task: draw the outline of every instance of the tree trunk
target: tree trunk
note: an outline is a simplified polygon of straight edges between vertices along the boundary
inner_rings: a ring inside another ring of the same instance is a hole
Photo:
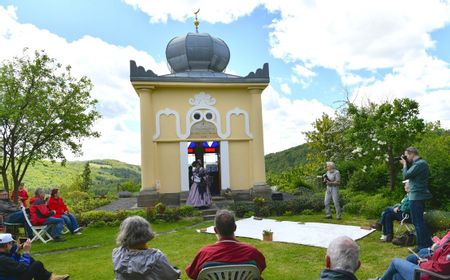
[[[7,174],[5,171],[2,171],[2,176],[3,186],[7,193],[8,193],[8,198],[10,194],[9,189],[9,184]]]
[[[388,145],[388,162],[389,178],[390,190],[393,191],[394,191],[395,185],[395,174],[396,176],[395,167],[394,157],[393,155],[392,146],[390,145]]]

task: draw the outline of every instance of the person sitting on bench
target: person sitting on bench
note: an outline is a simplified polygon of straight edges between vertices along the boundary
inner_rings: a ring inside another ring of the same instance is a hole
[[[380,240],[384,242],[391,242],[393,238],[393,220],[401,221],[405,218],[405,221],[410,221],[409,216],[409,209],[408,190],[409,192],[408,180],[403,181],[406,194],[400,203],[392,206],[387,207],[382,213],[380,221],[373,225],[371,227],[377,230],[384,231],[380,239]]]
[[[29,280],[33,279],[40,280],[62,280],[69,279],[69,275],[56,275],[46,270],[42,262],[34,260],[30,255],[31,243],[30,239],[26,240],[23,244],[17,245],[11,234],[7,233],[5,234],[0,234],[0,279],[17,280]],[[22,255],[18,252],[22,249],[24,253]]]

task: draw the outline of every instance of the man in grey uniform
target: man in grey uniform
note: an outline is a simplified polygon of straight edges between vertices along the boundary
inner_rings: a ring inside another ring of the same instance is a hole
[[[335,207],[336,213],[336,217],[339,221],[341,218],[341,210],[339,202],[339,194],[340,176],[340,172],[336,168],[335,164],[332,162],[326,162],[327,173],[323,174],[323,180],[327,187],[324,201],[326,214],[325,218],[330,219],[332,218],[330,207],[331,198],[332,199]]]

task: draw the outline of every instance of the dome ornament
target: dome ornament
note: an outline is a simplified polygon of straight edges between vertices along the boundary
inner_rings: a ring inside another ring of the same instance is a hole
[[[197,16],[200,11],[200,8],[195,12],[194,13],[195,16],[194,23],[196,31],[197,34],[198,32],[199,21]]]

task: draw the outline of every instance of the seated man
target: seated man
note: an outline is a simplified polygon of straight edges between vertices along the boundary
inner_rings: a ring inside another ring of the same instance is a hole
[[[36,226],[43,225],[52,225],[52,232],[51,234],[54,240],[58,242],[61,241],[65,241],[61,236],[64,220],[60,218],[53,217],[56,211],[50,211],[46,204],[44,191],[39,187],[35,192],[35,197],[30,198],[30,211],[31,223]]]
[[[322,270],[320,274],[320,279],[323,280],[334,279],[351,280],[355,280],[357,279],[354,274],[356,270],[360,267],[359,254],[359,246],[350,238],[346,236],[340,236],[333,240],[329,245],[327,249],[327,253],[325,259],[326,269]]]
[[[213,244],[208,245],[204,247],[199,251],[190,265],[185,270],[188,276],[193,279],[196,279],[201,270],[207,262],[229,263],[231,264],[255,262],[261,273],[266,268],[265,257],[256,248],[250,245],[237,241],[234,234],[236,227],[234,215],[230,211],[224,210],[220,210],[216,213],[215,220],[215,225],[214,229],[218,237],[219,241]]]
[[[409,216],[409,204],[408,195],[407,193],[399,204],[385,208],[381,216],[381,220],[371,227],[377,230],[384,231],[380,239],[380,240],[384,242],[391,242],[393,238],[393,221],[395,220],[400,221],[404,219],[408,215]],[[403,180],[405,192],[408,193],[408,180],[404,181]],[[409,218],[407,220],[409,221]]]
[[[31,240],[33,237],[32,231],[26,221],[22,211],[19,206],[15,204],[11,201],[8,199],[8,195],[6,191],[1,191],[0,194],[0,215],[4,216],[4,221],[10,223],[20,223],[24,226],[26,233]]]
[[[418,264],[414,264],[406,260],[395,258],[392,261],[390,265],[382,277],[375,278],[371,280],[410,280],[414,278],[414,272],[416,268],[420,268],[444,275],[450,275],[450,242],[448,242],[434,252],[429,259],[420,259]],[[420,280],[429,279],[427,276],[422,276]]]
[[[0,279],[17,280],[29,280],[33,279],[44,280],[64,280],[69,278],[68,274],[60,276],[47,271],[42,263],[38,261],[34,261],[30,256],[31,242],[29,239],[24,243],[19,246],[16,245],[11,234],[0,234]],[[23,255],[18,254],[20,249],[24,251]]]

